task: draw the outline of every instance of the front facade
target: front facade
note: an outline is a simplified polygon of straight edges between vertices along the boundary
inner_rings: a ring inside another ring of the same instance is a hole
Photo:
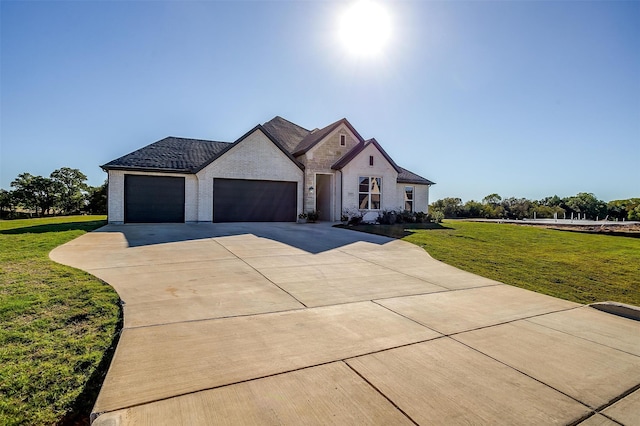
[[[175,222],[295,221],[300,212],[318,211],[320,220],[339,221],[344,212],[359,212],[367,220],[374,220],[382,210],[407,210],[415,212],[427,212],[429,201],[429,188],[433,182],[397,166],[375,139],[364,140],[345,118],[321,129],[307,130],[279,116],[249,131],[234,143],[168,137],[103,165],[109,179],[108,214],[110,223]]]

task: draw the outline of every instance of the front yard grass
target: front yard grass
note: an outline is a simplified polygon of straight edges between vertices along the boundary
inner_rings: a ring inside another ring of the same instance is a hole
[[[108,357],[121,323],[121,316],[117,295],[111,287],[89,274],[51,261],[47,255],[52,249],[106,223],[104,216],[77,216],[39,219],[0,221],[0,425],[25,424],[69,424],[87,420],[107,367]]]
[[[434,258],[456,267],[497,281],[583,304],[604,301],[614,301],[640,306],[640,239],[621,236],[576,233],[535,227],[506,224],[456,221],[444,221],[441,226],[436,224],[396,225],[361,225],[354,229],[401,238],[422,247]]]

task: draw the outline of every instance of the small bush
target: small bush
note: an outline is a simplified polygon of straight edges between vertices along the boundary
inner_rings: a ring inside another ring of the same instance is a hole
[[[440,223],[444,220],[445,216],[443,212],[439,210],[436,210],[430,213],[432,222],[436,223]]]

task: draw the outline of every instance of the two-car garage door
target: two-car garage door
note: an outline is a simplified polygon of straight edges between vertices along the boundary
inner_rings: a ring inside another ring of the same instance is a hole
[[[297,204],[297,182],[229,179],[215,178],[214,182],[213,207],[213,222],[290,222],[296,220]]]
[[[214,182],[213,197],[213,222],[288,222],[296,220],[297,204],[297,182],[226,179],[215,178]],[[185,221],[185,179],[181,177],[130,175],[125,175],[125,223],[172,223]]]

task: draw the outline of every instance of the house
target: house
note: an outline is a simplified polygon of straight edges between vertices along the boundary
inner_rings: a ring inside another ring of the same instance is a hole
[[[296,221],[299,213],[317,210],[321,221],[340,221],[343,210],[361,211],[366,219],[374,220],[381,210],[407,210],[424,213],[428,210],[430,181],[397,165],[374,138],[365,140],[345,118],[320,129],[308,130],[280,117],[253,128],[233,143],[172,137],[165,138],[101,166],[108,174],[108,215],[110,223],[181,222]]]

